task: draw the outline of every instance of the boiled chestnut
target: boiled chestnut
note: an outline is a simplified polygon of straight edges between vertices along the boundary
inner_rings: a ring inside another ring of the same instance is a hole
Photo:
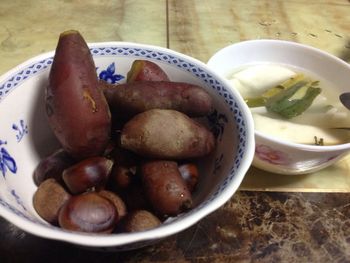
[[[134,232],[143,231],[154,228],[160,225],[162,223],[161,222],[155,215],[150,212],[146,210],[137,210],[128,214],[124,221],[123,226],[123,230],[127,232]]]
[[[97,233],[108,233],[112,232],[116,224],[118,217],[116,209],[114,205],[107,199],[101,196],[95,192],[86,193],[74,196],[62,207],[60,211],[58,220],[59,224],[63,229],[82,232]]]
[[[123,218],[127,213],[127,209],[125,204],[123,200],[118,195],[113,192],[107,190],[103,190],[98,192],[99,195],[107,199],[113,203],[116,208],[118,215],[119,219]]]
[[[55,179],[49,178],[40,184],[40,185],[34,194],[33,199],[33,204],[34,208],[39,215],[48,222],[51,223],[56,224],[58,220],[58,216],[60,208],[69,200],[71,196]]]
[[[135,177],[137,170],[137,165],[138,163],[137,158],[132,152],[125,150],[121,148],[117,148],[113,151],[112,156],[115,164],[111,172],[111,186],[116,189],[125,189],[130,186],[135,179]]]
[[[74,161],[72,157],[64,150],[63,149],[59,149],[48,156],[41,160],[37,166],[34,171],[33,178],[36,185],[38,186],[44,181],[49,178],[53,178],[57,180],[58,182],[62,182],[62,172],[67,168],[73,165]]]
[[[81,193],[91,188],[96,188],[103,187],[105,184],[111,171],[113,165],[113,161],[104,157],[91,157],[80,162],[64,170],[62,176],[64,181],[71,193],[76,194]]]

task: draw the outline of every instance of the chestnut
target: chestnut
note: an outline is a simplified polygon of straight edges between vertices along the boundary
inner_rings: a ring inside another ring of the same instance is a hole
[[[62,176],[62,172],[67,168],[74,164],[74,160],[65,150],[59,149],[42,159],[37,166],[34,171],[33,178],[36,185],[38,186],[44,181],[49,178],[55,178],[59,183],[63,183]]]
[[[62,176],[64,181],[71,193],[76,194],[82,193],[91,188],[99,188],[104,186],[108,178],[111,171],[113,165],[113,161],[104,157],[91,157],[80,162],[64,170]]]
[[[113,168],[111,172],[111,186],[116,189],[126,189],[131,185],[135,178],[137,170],[138,161],[138,157],[130,151],[120,148],[115,148],[112,154],[113,159],[116,164]]]
[[[69,200],[71,196],[55,179],[49,178],[40,184],[40,185],[34,194],[33,199],[33,206],[36,211],[42,218],[48,222],[53,224],[57,224],[59,211],[62,206]]]
[[[143,231],[154,228],[160,225],[162,223],[161,222],[155,215],[150,212],[146,210],[135,210],[127,215],[123,223],[123,230],[126,232],[134,232]]]
[[[111,175],[112,186],[117,189],[125,189],[131,185],[136,173],[136,167],[127,167],[120,165],[115,165],[112,170]]]
[[[123,200],[118,195],[113,192],[107,190],[103,190],[98,192],[99,195],[107,199],[113,203],[116,208],[118,215],[119,219],[123,218],[127,213],[127,209],[125,204]]]
[[[101,196],[95,192],[89,192],[74,196],[68,201],[63,206],[60,210],[58,220],[60,227],[67,230],[83,232],[94,233],[111,233],[115,226],[118,219],[118,215],[115,206],[107,199]]]

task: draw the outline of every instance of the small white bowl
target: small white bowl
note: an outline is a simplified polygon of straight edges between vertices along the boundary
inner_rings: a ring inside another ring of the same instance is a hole
[[[312,47],[292,42],[280,40],[250,40],[231,45],[224,48],[215,53],[208,61],[208,66],[218,73],[225,77],[235,69],[248,65],[260,63],[272,63],[288,65],[294,68],[295,67],[322,77],[325,80],[333,84],[336,88],[335,93],[340,94],[349,90],[350,86],[350,65],[338,58],[325,52]],[[350,149],[350,143],[331,146],[323,146],[299,144],[283,140],[255,131],[255,135],[256,147],[253,165],[259,168],[270,172],[284,174],[302,174],[314,172],[324,168],[334,163],[348,153]]]
[[[58,240],[97,249],[114,249],[121,250],[137,248],[147,245],[183,230],[194,224],[223,205],[237,190],[252,161],[254,153],[254,136],[253,121],[249,110],[237,92],[231,90],[225,79],[207,67],[204,63],[185,55],[164,48],[139,44],[120,42],[90,44],[98,75],[109,81],[120,83],[125,81],[126,74],[135,59],[146,59],[154,62],[161,66],[173,81],[180,81],[200,85],[210,93],[214,99],[215,113],[208,118],[209,125],[216,130],[217,144],[215,152],[204,161],[199,169],[203,172],[194,199],[195,207],[190,211],[168,220],[159,227],[151,230],[141,232],[104,235],[83,234],[64,230],[46,223],[38,216],[33,207],[32,200],[36,187],[33,181],[33,172],[40,159],[50,153],[59,146],[47,123],[44,106],[44,89],[48,82],[48,75],[53,58],[54,52],[50,52],[36,57],[27,61],[0,77],[0,127],[0,215],[17,226],[30,233],[41,237]]]

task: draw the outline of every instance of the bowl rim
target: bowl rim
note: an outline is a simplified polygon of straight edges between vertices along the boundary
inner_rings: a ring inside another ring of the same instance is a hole
[[[225,204],[233,195],[237,190],[249,168],[253,160],[255,148],[254,128],[253,119],[247,106],[236,91],[229,89],[229,84],[227,80],[215,72],[203,62],[187,55],[170,49],[158,46],[131,42],[113,41],[108,42],[94,42],[88,43],[89,48],[114,47],[128,47],[146,49],[163,52],[177,57],[182,58],[203,68],[222,84],[235,99],[235,101],[241,110],[242,116],[246,124],[245,137],[246,142],[244,155],[239,166],[236,170],[235,179],[230,182],[226,188],[215,197],[215,201],[201,207],[196,212],[186,216],[186,214],[177,222],[171,222],[160,226],[156,228],[140,232],[132,233],[94,234],[89,234],[64,230],[58,227],[54,227],[47,223],[40,224],[19,216],[1,203],[0,208],[0,216],[1,216],[21,229],[27,232],[40,237],[49,239],[62,241],[78,245],[89,247],[115,247],[132,245],[134,243],[159,239],[175,234],[188,228],[193,225]],[[0,76],[0,83],[23,68],[35,62],[52,57],[55,51],[49,51],[33,57],[16,66]],[[11,90],[0,99],[0,103],[11,92]]]
[[[292,41],[276,39],[255,39],[251,40],[247,40],[231,44],[220,49],[213,54],[209,59],[207,63],[208,67],[213,67],[212,64],[214,60],[223,55],[230,50],[234,48],[239,48],[240,46],[255,45],[264,45],[268,44],[277,45],[288,47],[296,47],[299,49],[303,49],[331,60],[345,68],[350,72],[350,64],[339,58],[334,55],[320,49],[304,44]],[[255,135],[262,138],[287,147],[296,148],[301,150],[317,152],[329,152],[342,150],[346,150],[350,148],[350,142],[341,144],[333,145],[311,145],[293,142],[288,141],[262,133],[262,132],[255,130]],[[349,82],[350,80],[350,73],[349,75]],[[226,78],[225,76],[222,77]],[[268,62],[268,60],[265,61]]]

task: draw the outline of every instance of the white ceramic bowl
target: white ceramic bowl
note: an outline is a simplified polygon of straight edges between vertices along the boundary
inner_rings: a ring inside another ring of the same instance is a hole
[[[41,158],[45,156],[57,148],[58,144],[46,121],[44,106],[43,91],[48,82],[48,75],[54,52],[41,55],[29,60],[10,71],[0,78],[0,188],[0,215],[17,226],[28,232],[41,237],[64,241],[84,246],[105,249],[131,249],[147,245],[160,239],[176,233],[189,227],[224,204],[235,193],[250,165],[254,154],[254,136],[253,121],[249,110],[237,92],[230,89],[227,81],[207,67],[207,65],[188,56],[163,48],[131,43],[111,42],[90,44],[98,75],[109,81],[121,83],[125,81],[126,74],[135,59],[147,59],[159,64],[173,81],[181,81],[200,85],[208,91],[214,99],[215,111],[208,119],[209,125],[215,129],[217,138],[217,147],[214,153],[203,162],[200,168],[203,172],[198,186],[199,190],[194,197],[195,208],[188,212],[180,215],[167,221],[159,227],[151,230],[136,233],[126,234],[94,235],[66,231],[48,224],[39,217],[32,206],[32,197],[36,189],[32,176],[33,171]]]
[[[338,58],[325,52],[312,47],[293,42],[278,40],[249,40],[228,46],[220,50],[213,55],[208,62],[208,66],[218,73],[225,77],[236,68],[240,68],[249,65],[260,63],[274,63],[287,65],[298,68],[304,71],[313,73],[318,76],[331,83],[336,87],[335,93],[340,94],[345,91],[349,91],[350,85],[350,65]],[[271,172],[283,174],[301,174],[314,172],[324,168],[334,163],[348,153],[350,149],[350,143],[331,146],[306,145],[286,141],[255,131],[256,150],[253,162],[253,165],[261,169]]]

